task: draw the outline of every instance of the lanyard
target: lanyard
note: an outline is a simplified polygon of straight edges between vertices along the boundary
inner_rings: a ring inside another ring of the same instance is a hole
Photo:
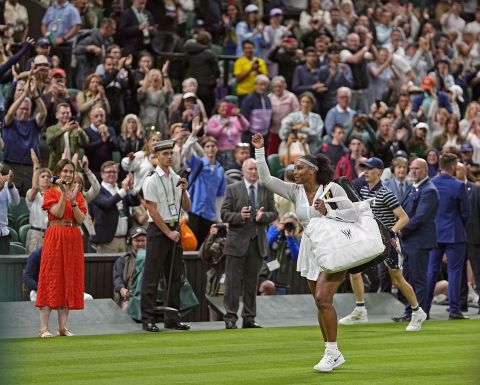
[[[171,177],[170,179],[172,187],[173,202],[171,203],[169,200],[169,199],[166,187],[163,181],[163,179],[164,178],[160,177],[160,180],[162,184],[165,194],[167,201],[168,204],[175,204],[175,190],[173,182],[173,180]]]

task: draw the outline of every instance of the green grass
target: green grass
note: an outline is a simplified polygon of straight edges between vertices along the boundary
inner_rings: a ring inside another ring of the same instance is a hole
[[[318,328],[308,327],[280,328],[249,330],[232,330],[96,336],[68,338],[4,340],[0,348],[4,366],[0,372],[8,377],[1,384],[42,384],[136,385],[163,384],[265,384],[269,385],[332,384],[433,384],[480,384],[479,366],[480,346],[480,321],[428,322],[420,333],[406,333],[402,324],[370,324],[339,328],[339,345],[347,362],[332,373],[315,373],[312,368],[322,356],[323,346]]]

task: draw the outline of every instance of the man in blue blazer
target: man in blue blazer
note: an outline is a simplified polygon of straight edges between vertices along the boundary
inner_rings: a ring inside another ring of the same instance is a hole
[[[428,176],[428,166],[426,160],[418,158],[411,163],[410,170],[413,183],[406,192],[401,204],[410,219],[409,223],[401,230],[400,235],[401,248],[404,256],[403,267],[403,274],[406,279],[413,287],[419,304],[423,309],[427,309],[427,299],[428,295],[427,276],[430,250],[437,246],[436,240],[437,236],[436,232],[435,219],[439,205],[439,195],[437,190]],[[410,321],[412,310],[408,304],[405,309],[404,315],[397,317],[392,317],[395,322]]]
[[[140,205],[140,200],[133,187],[133,178],[130,173],[121,183],[121,188],[117,187],[118,173],[118,164],[113,161],[107,161],[102,164],[101,169],[102,182],[100,191],[91,204],[90,212],[94,220],[95,226],[95,234],[92,238],[92,242],[96,244],[97,253],[113,253],[126,251],[126,237],[128,230],[129,207]]]
[[[459,301],[462,270],[466,252],[466,227],[470,214],[470,207],[467,190],[465,184],[455,178],[458,159],[456,155],[448,153],[442,156],[440,160],[440,175],[431,180],[439,192],[440,200],[439,209],[436,216],[437,238],[438,246],[430,252],[428,275],[428,295],[427,312],[430,309],[435,287],[440,270],[443,254],[447,255],[448,283],[448,292],[450,312],[449,320],[469,318],[461,314]]]
[[[393,173],[393,177],[384,181],[383,180],[383,185],[387,188],[394,193],[400,203],[402,202],[410,188],[412,184],[411,182],[407,180],[408,168],[408,160],[402,156],[394,158],[392,162]]]

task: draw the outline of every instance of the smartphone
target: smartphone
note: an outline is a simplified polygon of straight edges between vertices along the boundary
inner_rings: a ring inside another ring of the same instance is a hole
[[[232,103],[228,103],[226,108],[226,112],[227,116],[233,116],[233,111],[236,107],[236,105]]]
[[[199,106],[197,104],[193,104],[191,108],[192,111],[195,115],[199,113]]]

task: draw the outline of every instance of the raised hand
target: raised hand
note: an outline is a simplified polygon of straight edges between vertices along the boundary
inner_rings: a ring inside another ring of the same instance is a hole
[[[264,212],[264,207],[260,207],[257,211],[256,213],[255,220],[256,222],[260,222],[261,219]]]
[[[252,138],[252,145],[256,148],[260,148],[264,147],[264,139],[262,135],[258,133],[256,134],[254,134]]]
[[[33,165],[34,169],[40,167],[40,162],[33,148],[31,148],[30,155],[31,153],[31,158]]]

